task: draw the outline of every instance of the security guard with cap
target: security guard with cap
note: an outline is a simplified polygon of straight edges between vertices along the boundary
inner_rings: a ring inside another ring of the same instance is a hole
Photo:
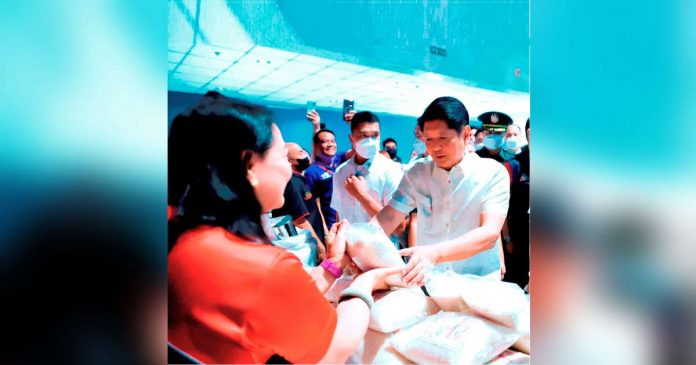
[[[484,147],[476,152],[481,158],[492,158],[501,163],[505,162],[504,158],[500,155],[504,141],[504,135],[507,129],[507,127],[513,123],[512,118],[505,113],[494,111],[489,111],[478,116],[478,120],[482,123],[482,129],[490,133],[483,139]]]
[[[476,152],[480,157],[493,159],[503,164],[510,176],[511,193],[510,198],[510,207],[501,235],[505,249],[503,254],[506,272],[503,280],[516,283],[522,287],[526,285],[528,278],[527,273],[529,269],[528,242],[528,214],[521,219],[519,214],[515,214],[519,209],[521,199],[520,188],[522,174],[520,162],[513,158],[507,162],[501,155],[504,143],[504,136],[508,126],[513,123],[512,118],[505,113],[494,111],[490,111],[477,116],[484,131],[489,132],[483,141],[484,147]]]

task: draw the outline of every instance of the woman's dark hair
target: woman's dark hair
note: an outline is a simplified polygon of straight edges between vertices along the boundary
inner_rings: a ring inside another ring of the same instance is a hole
[[[193,124],[189,120],[195,110],[200,114],[208,115],[218,99],[224,99],[228,104],[230,100],[220,93],[216,91],[209,91],[193,106],[188,108],[180,114],[175,117],[172,122],[168,142],[168,198],[167,205],[174,207],[179,206],[189,184],[189,168],[190,156],[189,151],[182,147],[182,143],[187,143],[189,133],[187,129]]]
[[[183,196],[188,186],[188,161],[189,163],[188,153],[182,144],[186,142],[185,138],[188,134],[187,129],[191,124],[189,121],[190,115],[180,114],[174,118],[172,122],[168,139],[168,192],[167,205],[174,207],[178,207]]]
[[[440,120],[445,121],[449,129],[454,129],[459,133],[462,131],[463,127],[469,124],[469,115],[467,110],[463,103],[454,97],[445,96],[435,99],[425,110],[421,117],[418,118],[418,124],[422,132],[426,121]]]
[[[169,142],[169,203],[178,207],[181,214],[170,221],[170,249],[180,234],[199,225],[207,225],[221,227],[234,234],[256,241],[268,241],[261,225],[261,207],[247,178],[248,164],[253,152],[264,155],[272,143],[272,117],[270,111],[262,107],[219,95],[205,113],[196,108],[177,117],[170,133]]]

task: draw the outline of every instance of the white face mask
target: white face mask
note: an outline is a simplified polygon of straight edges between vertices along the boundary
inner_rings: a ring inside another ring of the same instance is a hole
[[[424,142],[418,139],[417,138],[413,144],[413,147],[417,154],[421,155],[425,153],[426,151],[426,147]]]
[[[493,150],[499,149],[502,146],[503,142],[503,136],[501,135],[495,134],[491,134],[485,137],[483,142],[486,149]]]
[[[520,140],[516,137],[510,137],[505,140],[505,148],[508,150],[515,150],[519,148],[521,144]]]
[[[475,147],[476,151],[478,151],[484,148],[485,147],[483,142],[476,144]]]
[[[374,157],[379,151],[380,147],[378,138],[365,138],[355,143],[355,149],[356,153],[360,155],[361,157],[369,159]]]

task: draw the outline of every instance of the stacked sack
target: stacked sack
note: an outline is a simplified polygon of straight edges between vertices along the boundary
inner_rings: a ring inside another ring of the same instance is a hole
[[[394,289],[373,294],[376,303],[372,306],[368,332],[358,350],[348,359],[348,363],[380,363],[463,364],[480,364],[492,361],[496,363],[504,360],[501,356],[512,353],[508,350],[511,346],[525,353],[516,353],[515,363],[529,359],[529,322],[529,301],[523,291],[516,285],[473,275],[461,275],[448,271],[440,271],[436,268],[427,275],[426,286],[430,298],[418,287]],[[404,266],[402,259],[389,239],[380,228],[367,224],[354,224],[347,231],[347,251],[352,260],[361,271],[382,267]],[[335,302],[342,290],[350,285],[353,276],[344,276],[336,281],[325,295],[330,301]]]
[[[505,327],[515,330],[520,335],[520,339],[515,343],[513,347],[527,354],[530,354],[530,309],[528,297],[520,287],[514,284],[468,274],[462,275],[449,271],[438,271],[434,270],[426,280],[426,288],[435,301],[443,308],[451,303],[453,299],[459,301],[465,309],[464,311],[489,320]]]

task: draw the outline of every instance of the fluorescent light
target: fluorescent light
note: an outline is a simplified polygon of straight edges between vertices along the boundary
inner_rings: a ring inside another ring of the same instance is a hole
[[[395,72],[337,61],[330,59],[300,54],[258,46],[249,53],[199,43],[174,73],[169,75],[170,90],[190,91],[220,75],[205,88],[219,87],[228,92],[259,97],[268,95],[265,100],[282,102],[304,106],[307,100],[315,100],[324,107],[340,108],[343,98],[355,99],[358,109],[412,116],[418,116],[434,98],[447,95],[456,97],[464,102],[471,115],[475,117],[482,112],[490,110],[499,110],[511,116],[518,123],[529,115],[529,94],[520,92],[500,92],[469,86],[463,81],[431,72],[419,71],[409,74]],[[168,53],[168,63],[170,71],[178,64],[177,60],[184,53],[171,48]],[[222,70],[227,71],[219,75]]]
[[[424,78],[428,80],[435,81],[443,81],[444,79],[442,75],[430,72],[424,72],[420,75]]]

